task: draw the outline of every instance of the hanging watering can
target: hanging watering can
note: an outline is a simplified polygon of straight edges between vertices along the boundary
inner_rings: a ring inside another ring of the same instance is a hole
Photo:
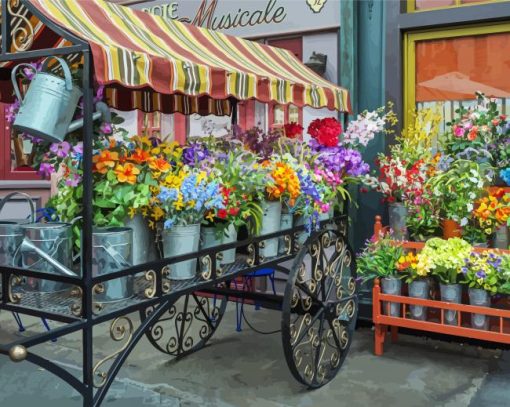
[[[82,94],[81,89],[73,84],[71,72],[67,64],[63,59],[56,57],[49,57],[44,60],[41,71],[37,71],[32,65],[24,63],[18,65],[12,70],[11,78],[16,96],[20,103],[19,111],[12,127],[19,132],[23,132],[50,142],[62,142],[67,134],[83,126],[83,118],[71,122]],[[16,79],[17,71],[22,67],[30,69],[34,72],[34,76],[23,100]],[[103,117],[104,121],[111,122],[109,108],[102,102],[96,103],[97,112],[93,114],[93,120]],[[55,59],[61,66],[64,74],[63,78],[48,72],[48,64],[51,59]]]
[[[124,227],[110,227],[108,228],[97,228],[93,230],[92,243],[92,273],[94,277],[107,274],[125,269],[132,266],[133,252],[133,233],[132,229]],[[133,276],[127,276],[121,278],[110,280],[102,284],[103,289],[95,292],[95,301],[102,302],[113,302],[132,297],[134,294],[134,281]]]

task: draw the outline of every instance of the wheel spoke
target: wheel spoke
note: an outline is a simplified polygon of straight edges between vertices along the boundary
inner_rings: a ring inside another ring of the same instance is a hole
[[[324,323],[325,313],[322,313],[320,318],[318,336],[319,334],[319,344],[316,350],[315,355],[315,366],[314,379],[317,383],[317,376],[319,371],[319,367],[321,354],[322,345],[323,337],[322,339],[323,331],[323,327]]]
[[[301,343],[301,342],[309,331],[314,325],[318,318],[320,318],[324,313],[324,308],[321,308],[317,314],[313,317],[310,323],[307,327],[304,328],[304,330],[295,342],[293,343],[294,347],[295,347]]]
[[[210,320],[210,317],[204,309],[202,304],[198,299],[195,293],[192,294],[192,295],[199,309],[204,317],[204,321],[208,324],[211,330],[215,329]]]

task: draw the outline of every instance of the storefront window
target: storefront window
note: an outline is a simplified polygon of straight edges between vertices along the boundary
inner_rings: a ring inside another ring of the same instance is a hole
[[[463,6],[473,4],[490,3],[504,1],[506,0],[408,0],[407,5],[407,11],[409,12],[430,10],[435,9],[455,7]]]
[[[410,34],[407,46],[406,91],[406,105],[408,109],[438,106],[441,110],[445,121],[449,121],[457,108],[461,105],[465,106],[474,103],[475,92],[482,92],[486,95],[497,99],[501,112],[510,113],[510,76],[507,71],[510,64],[510,27],[500,25],[496,27],[487,27],[486,30],[507,30],[507,32],[482,33],[471,36],[465,29],[443,33],[450,38],[437,38],[441,33]],[[484,28],[477,27],[478,32]],[[466,33],[469,35],[453,35]]]
[[[156,112],[150,113],[139,112],[139,127],[138,131],[140,135],[151,137],[161,138],[161,116],[160,112]]]

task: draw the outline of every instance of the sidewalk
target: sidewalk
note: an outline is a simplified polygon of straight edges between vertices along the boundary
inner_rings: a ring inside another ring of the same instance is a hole
[[[372,331],[368,328],[362,328],[357,331],[350,353],[341,371],[333,382],[316,391],[308,391],[295,382],[287,368],[283,355],[280,335],[257,335],[246,327],[242,333],[235,332],[235,314],[231,305],[219,329],[208,347],[177,362],[156,351],[144,337],[124,366],[103,405],[128,407],[143,406],[269,406],[371,407],[384,406],[488,406],[493,407],[506,405],[508,398],[506,355],[501,359],[501,351],[401,335],[398,344],[388,344],[383,357],[375,357],[372,352]],[[42,407],[81,406],[81,399],[71,388],[47,372],[26,362],[14,364],[6,357],[0,357],[0,406],[12,407],[36,405]],[[78,375],[81,361],[79,336],[73,336],[40,347],[39,354],[56,354],[63,365]],[[279,327],[280,313],[262,310],[255,312],[252,307],[247,307],[246,315],[256,327],[270,331]],[[108,354],[113,345],[105,326],[98,329],[97,336],[98,352],[96,360]],[[15,332],[15,323],[7,312],[0,315],[0,342],[7,342],[6,331]],[[39,329],[39,321],[25,317],[29,330]]]

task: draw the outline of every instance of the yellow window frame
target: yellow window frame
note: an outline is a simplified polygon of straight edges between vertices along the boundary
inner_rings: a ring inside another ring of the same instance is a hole
[[[494,23],[490,25],[476,25],[459,27],[455,27],[439,30],[430,30],[415,32],[409,32],[404,34],[403,45],[403,80],[404,88],[403,93],[404,101],[403,105],[404,109],[404,128],[407,128],[410,122],[411,115],[416,105],[416,91],[415,87],[416,81],[416,42],[420,41],[470,36],[493,34],[506,32],[510,32],[510,21],[508,22]]]
[[[462,0],[455,0],[453,5],[430,8],[419,10],[416,9],[416,0],[407,0],[407,4],[406,9],[407,13],[424,12],[436,10],[451,9],[458,7],[465,7],[481,5],[488,5],[492,3],[497,3],[506,1],[510,0],[492,0],[491,2],[469,3],[462,3]]]

